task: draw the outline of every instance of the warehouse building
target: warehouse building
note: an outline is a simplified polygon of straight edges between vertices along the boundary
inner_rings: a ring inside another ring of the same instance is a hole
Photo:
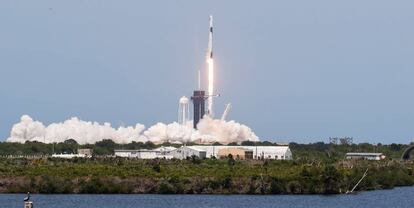
[[[196,148],[198,147],[188,146],[183,146],[171,152],[172,157],[178,159],[183,159],[190,158],[194,156],[202,159],[205,158],[206,158],[206,151],[202,149]]]
[[[223,148],[218,151],[218,157],[221,159],[227,158],[231,156],[232,157],[235,159],[243,159],[241,160],[248,159],[253,159],[253,151],[248,149],[242,148]]]
[[[52,157],[59,158],[71,159],[74,158],[91,158],[93,154],[93,150],[91,149],[78,149],[77,152],[77,154],[69,153],[71,154],[66,153],[60,154],[52,154]]]
[[[120,157],[124,157],[142,159],[153,159],[160,158],[171,159],[172,157],[171,152],[175,150],[177,148],[173,147],[161,147],[151,150],[144,149],[136,150],[114,150],[115,156]]]
[[[83,155],[85,155],[87,157],[92,157],[93,153],[93,150],[91,149],[79,149],[77,150],[78,154]]]
[[[234,159],[263,159],[286,160],[292,160],[292,153],[288,146],[206,146],[198,145],[196,146],[183,146],[179,148],[169,147],[161,147],[156,149],[150,150],[145,149],[137,150],[115,150],[115,156],[119,157],[123,157],[143,159],[152,159],[161,158],[170,159],[174,158],[179,159],[185,159],[190,158],[194,156],[200,158],[226,158],[231,154]]]
[[[217,157],[215,158],[220,158],[219,151],[223,149],[239,148],[249,150],[253,152],[253,159],[266,159],[285,160],[289,160],[293,159],[292,157],[292,153],[289,147],[290,146],[213,146],[215,145],[209,146],[204,146],[198,145],[196,146],[189,146],[187,147],[195,148],[206,151],[206,158]]]

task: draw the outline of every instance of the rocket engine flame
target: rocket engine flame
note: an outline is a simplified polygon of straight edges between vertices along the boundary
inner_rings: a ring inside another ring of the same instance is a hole
[[[213,107],[214,87],[214,70],[213,51],[213,17],[211,16],[210,15],[209,22],[210,26],[209,31],[208,53],[207,60],[206,59],[208,66],[208,113],[212,118],[213,116]]]
[[[214,83],[214,67],[213,63],[214,63],[213,59],[209,59],[207,60],[208,66],[208,102],[208,114],[211,116],[213,116],[213,107]]]

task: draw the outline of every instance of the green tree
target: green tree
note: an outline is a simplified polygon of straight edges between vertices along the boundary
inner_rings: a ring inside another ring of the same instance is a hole
[[[326,165],[323,174],[323,180],[326,194],[332,194],[339,193],[339,189],[340,185],[341,177],[340,173],[338,171],[335,166],[331,165]]]

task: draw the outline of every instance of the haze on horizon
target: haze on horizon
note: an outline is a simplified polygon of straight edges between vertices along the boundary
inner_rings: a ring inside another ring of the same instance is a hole
[[[327,141],[328,137],[345,136],[354,137],[355,142],[408,143],[414,140],[414,99],[412,95],[414,71],[414,28],[410,26],[414,20],[414,2],[408,0],[395,2],[379,0],[335,2],[331,1],[262,1],[256,4],[245,1],[210,1],[206,2],[184,1],[121,1],[77,0],[62,2],[41,0],[29,2],[4,1],[0,3],[0,97],[0,140],[7,138],[13,124],[18,122],[23,114],[27,114],[45,124],[62,121],[74,116],[90,121],[109,122],[114,126],[144,124],[148,127],[158,122],[168,123],[177,120],[178,100],[183,95],[190,96],[192,90],[197,87],[197,69],[205,70],[205,55],[208,37],[208,15],[215,15],[215,36],[214,51],[216,75],[216,88],[222,96],[215,100],[216,114],[220,115],[226,103],[231,102],[233,107],[229,118],[247,125],[263,140],[302,142]]]

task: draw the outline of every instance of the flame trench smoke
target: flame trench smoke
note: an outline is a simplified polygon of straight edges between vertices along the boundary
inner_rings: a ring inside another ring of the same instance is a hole
[[[92,144],[105,139],[110,139],[117,143],[124,144],[133,142],[145,142],[149,141],[158,144],[166,142],[181,143],[191,142],[203,144],[218,142],[225,144],[233,142],[239,143],[243,141],[259,141],[259,139],[249,127],[234,121],[225,121],[217,119],[213,119],[206,115],[198,124],[198,130],[192,129],[192,121],[187,121],[187,123],[182,125],[176,122],[168,124],[158,123],[146,129],[144,125],[140,124],[132,126],[113,128],[110,123],[105,123],[101,124],[97,122],[84,121],[74,117],[62,122],[52,124],[45,126],[42,122],[36,121],[27,115],[23,115],[18,123],[14,124],[10,133],[10,137],[5,141],[23,143],[27,141],[36,141],[46,143],[59,143],[72,138],[80,144]]]

